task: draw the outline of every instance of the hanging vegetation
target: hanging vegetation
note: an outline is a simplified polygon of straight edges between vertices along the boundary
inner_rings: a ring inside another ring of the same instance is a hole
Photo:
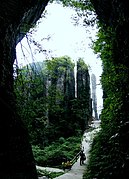
[[[88,166],[83,178],[88,179],[95,178],[99,179],[122,178],[128,178],[129,176],[128,172],[129,162],[129,147],[128,143],[129,135],[129,127],[128,123],[129,119],[129,112],[127,108],[129,104],[129,100],[128,96],[129,90],[129,84],[128,86],[129,77],[128,73],[129,69],[128,58],[129,54],[126,49],[128,49],[129,44],[129,40],[127,32],[129,19],[127,15],[127,4],[123,1],[99,1],[101,0],[96,1],[92,0],[92,2],[97,13],[99,22],[98,21],[99,28],[98,37],[96,41],[93,46],[94,51],[99,54],[103,64],[103,72],[101,80],[104,93],[104,109],[102,110],[101,119],[102,123],[101,126],[101,130],[98,135],[94,140],[91,148]]]

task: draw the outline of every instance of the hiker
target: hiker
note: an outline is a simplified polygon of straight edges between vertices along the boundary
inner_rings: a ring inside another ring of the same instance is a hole
[[[84,164],[84,162],[86,159],[86,157],[82,149],[80,152],[80,165]]]

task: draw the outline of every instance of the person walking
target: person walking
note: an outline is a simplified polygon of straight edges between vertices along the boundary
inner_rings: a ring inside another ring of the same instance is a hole
[[[80,165],[83,165],[85,160],[86,160],[86,157],[82,149],[80,152]]]

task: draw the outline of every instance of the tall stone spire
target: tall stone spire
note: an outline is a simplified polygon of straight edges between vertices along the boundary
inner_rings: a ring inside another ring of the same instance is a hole
[[[97,102],[96,91],[96,77],[93,73],[91,76],[92,92],[92,98],[93,106],[93,110],[95,115],[95,119],[98,120],[97,106]]]

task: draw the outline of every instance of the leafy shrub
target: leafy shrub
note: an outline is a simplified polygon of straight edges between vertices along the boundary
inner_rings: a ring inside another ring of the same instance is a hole
[[[43,149],[37,146],[32,146],[33,152],[34,157],[36,162],[36,165],[42,166],[57,167],[61,168],[61,165],[64,158],[66,158],[70,160],[72,160],[77,153],[79,152],[80,148],[81,137],[71,137],[67,139],[61,138],[59,138],[59,140],[48,146]]]

